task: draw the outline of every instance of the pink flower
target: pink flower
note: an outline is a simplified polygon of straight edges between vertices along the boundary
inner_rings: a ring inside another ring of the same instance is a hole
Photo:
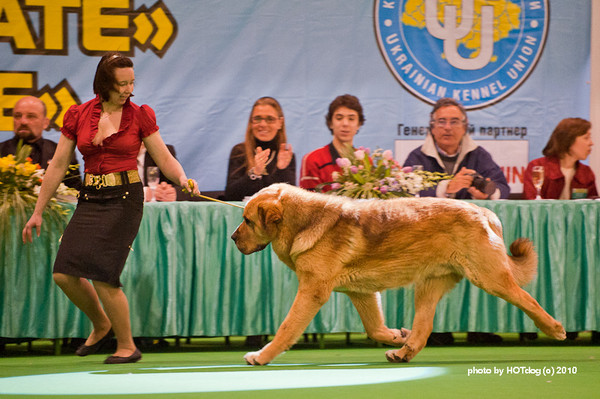
[[[382,194],[386,194],[388,191],[389,187],[386,185],[384,185],[380,187],[380,190]]]
[[[413,168],[410,166],[406,166],[402,168],[402,172],[407,173],[408,173],[412,172]]]
[[[337,158],[336,160],[336,164],[341,168],[347,167],[351,165],[351,163],[349,159],[345,158]]]
[[[357,166],[352,165],[350,168],[350,172],[354,174],[358,172],[358,170],[359,170]]]
[[[392,151],[390,150],[385,150],[382,155],[385,160],[391,160],[393,157]]]
[[[331,188],[334,190],[338,189],[342,187],[341,184],[336,182],[337,183],[332,183]]]
[[[365,151],[359,149],[354,152],[354,156],[359,160],[363,160],[365,155]]]

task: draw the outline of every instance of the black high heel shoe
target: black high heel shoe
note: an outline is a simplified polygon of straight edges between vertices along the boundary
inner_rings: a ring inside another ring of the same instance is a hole
[[[142,358],[142,354],[140,350],[136,348],[134,352],[129,356],[128,357],[114,356],[109,356],[109,357],[105,359],[104,363],[107,364],[117,364],[130,363],[134,363],[138,361]]]
[[[93,345],[88,346],[84,344],[78,347],[75,353],[79,356],[86,356],[98,352],[114,335],[112,328],[106,335]]]

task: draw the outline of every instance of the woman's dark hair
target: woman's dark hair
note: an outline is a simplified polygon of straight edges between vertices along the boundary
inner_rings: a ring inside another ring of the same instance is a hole
[[[579,118],[565,118],[559,122],[552,133],[548,142],[542,152],[544,156],[557,158],[559,159],[569,152],[570,149],[577,137],[584,135],[591,129],[591,123],[585,119]]]
[[[111,90],[115,90],[116,81],[114,71],[117,68],[133,68],[133,63],[131,59],[123,56],[117,52],[109,52],[103,56],[98,64],[93,84],[93,93],[99,95],[102,101],[109,101],[109,94]]]
[[[333,135],[333,131],[330,126],[334,114],[337,109],[341,107],[345,107],[357,112],[359,117],[359,126],[362,126],[366,120],[364,116],[362,107],[357,97],[349,94],[345,94],[337,97],[330,103],[328,112],[326,116],[326,124]]]

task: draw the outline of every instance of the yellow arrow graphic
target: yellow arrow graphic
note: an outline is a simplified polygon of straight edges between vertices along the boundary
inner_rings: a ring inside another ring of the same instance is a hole
[[[142,44],[146,43],[152,33],[153,29],[152,24],[145,13],[141,13],[133,19],[136,26],[136,30],[133,37],[138,43]]]
[[[151,13],[151,17],[153,18],[157,25],[158,29],[151,42],[154,47],[160,51],[162,51],[171,38],[174,32],[174,26],[162,8],[158,8]]]
[[[54,129],[59,130],[63,125],[64,116],[67,110],[74,104],[82,104],[75,92],[65,78],[59,84],[52,88],[48,84],[39,90],[37,94],[32,94],[37,96],[45,103],[47,110],[47,116],[50,121],[49,129]]]
[[[162,1],[158,1],[149,9],[144,6],[142,6],[136,10],[136,15],[133,19],[136,29],[133,38],[137,45],[143,52],[149,48],[160,57],[164,55],[176,37],[177,31],[177,24],[171,13]]]

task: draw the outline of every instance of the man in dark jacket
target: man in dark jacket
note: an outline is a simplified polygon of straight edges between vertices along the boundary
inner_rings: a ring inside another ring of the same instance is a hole
[[[25,96],[18,100],[13,109],[13,123],[14,137],[4,142],[0,143],[0,156],[4,156],[15,153],[20,140],[31,147],[31,152],[29,156],[33,163],[39,164],[42,169],[46,169],[54,154],[57,146],[55,142],[42,137],[43,131],[49,126],[49,121],[46,115],[46,106],[40,99],[32,96]],[[74,154],[71,162],[71,166],[63,182],[66,186],[74,188],[79,190],[82,185],[78,163]]]
[[[462,105],[451,98],[442,98],[435,104],[430,116],[430,131],[427,135],[424,144],[411,152],[405,161],[404,166],[422,165],[424,170],[434,172],[444,172],[455,176],[451,180],[442,181],[436,188],[422,191],[420,196],[432,196],[465,199],[496,199],[509,197],[510,190],[503,172],[493,160],[490,154],[466,134],[468,123],[466,112]],[[484,185],[489,191],[483,190]],[[486,183],[490,181],[494,184]]]

